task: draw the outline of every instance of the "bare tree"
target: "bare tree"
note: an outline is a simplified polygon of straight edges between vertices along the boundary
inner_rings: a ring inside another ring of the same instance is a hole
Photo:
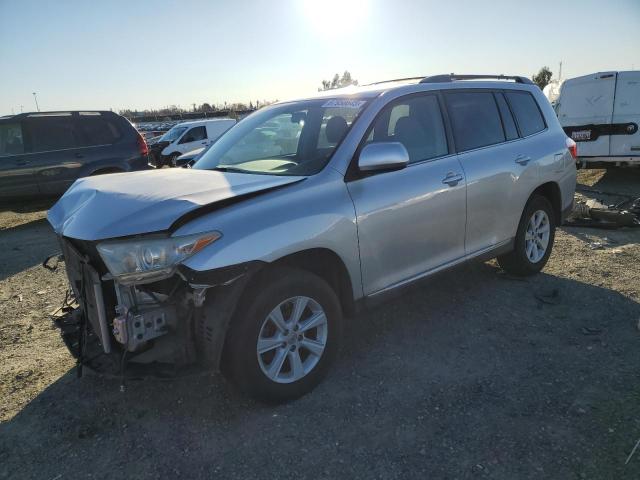
[[[339,88],[345,87],[351,85],[358,85],[358,80],[353,79],[349,71],[345,71],[342,76],[336,73],[332,80],[322,80],[321,82],[322,86],[318,88],[318,91],[324,91]]]

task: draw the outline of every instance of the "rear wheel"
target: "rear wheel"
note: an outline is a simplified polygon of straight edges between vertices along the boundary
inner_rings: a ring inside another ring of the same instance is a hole
[[[555,236],[556,221],[551,204],[546,197],[539,195],[532,196],[526,206],[521,218],[515,240],[514,251],[498,257],[498,263],[506,272],[520,276],[528,276],[539,272],[546,264],[551,253]]]
[[[297,398],[309,392],[323,379],[337,352],[341,331],[342,318],[340,305],[335,293],[325,281],[309,272],[288,268],[280,268],[250,287],[251,296],[246,295],[233,319],[225,346],[222,369],[226,376],[244,392],[259,400],[269,402],[283,402]]]

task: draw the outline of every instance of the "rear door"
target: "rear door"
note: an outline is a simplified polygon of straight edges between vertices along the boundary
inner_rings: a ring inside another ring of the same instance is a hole
[[[634,156],[640,156],[640,71],[618,72],[612,124],[612,134],[610,138],[610,155],[615,157]]]
[[[612,121],[614,98],[616,86],[616,72],[604,72],[568,80],[563,84],[557,110],[560,123],[569,137],[578,143],[578,152],[581,157],[608,156],[610,148],[610,136],[604,133],[609,127]]]
[[[78,176],[83,163],[83,155],[78,150],[81,146],[81,141],[76,130],[73,116],[70,112],[61,114],[37,114],[31,115],[24,120],[24,126],[29,152],[28,161],[35,174],[40,192],[45,195],[63,193]]]
[[[465,178],[457,156],[450,151],[437,94],[417,94],[395,100],[381,111],[368,134],[367,142],[400,142],[406,147],[410,158],[410,164],[404,169],[358,177],[346,183],[356,210],[364,293],[368,295],[402,283],[464,256],[465,204]]]
[[[9,197],[28,196],[37,194],[38,190],[37,181],[29,161],[29,157],[25,152],[25,144],[22,126],[18,120],[13,122],[4,122],[0,123],[0,197],[8,198]]]
[[[467,215],[465,245],[466,254],[471,255],[502,244],[514,237],[527,195],[534,187],[537,180],[536,159],[543,154],[534,148],[535,140],[519,137],[533,135],[545,127],[544,122],[532,96],[526,91],[521,94],[529,96],[538,117],[527,129],[525,136],[519,134],[509,103],[502,92],[485,90],[455,90],[444,94],[458,154],[467,179]],[[515,97],[516,101],[530,102],[528,98]],[[507,95],[522,95],[518,92]]]

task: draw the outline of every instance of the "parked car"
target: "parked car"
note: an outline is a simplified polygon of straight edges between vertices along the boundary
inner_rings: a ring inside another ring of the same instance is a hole
[[[640,123],[640,71],[624,71],[620,72],[601,72],[567,80],[563,84],[555,107],[561,124],[568,135],[577,142],[578,160],[580,164],[593,168],[602,168],[625,165],[640,165],[640,133],[637,128]]]
[[[141,135],[124,117],[108,111],[67,111],[53,112],[22,113],[0,119],[0,198],[56,195],[62,194],[77,178],[105,173],[124,172],[148,169],[148,147]]]
[[[190,169],[173,169],[89,178],[77,182],[47,214],[61,241],[71,286],[82,308],[70,309],[58,322],[70,349],[84,365],[116,372],[153,365],[171,365],[173,369],[196,363],[215,370],[219,368],[245,392],[264,401],[286,401],[307,393],[322,379],[336,355],[342,335],[344,318],[428,276],[471,259],[497,257],[502,268],[513,275],[531,275],[541,271],[551,254],[556,228],[572,208],[576,177],[574,142],[566,137],[550,104],[539,89],[526,78],[463,76],[441,75],[405,83],[386,83],[326,92],[310,98],[276,104],[253,113],[216,141]],[[87,339],[81,352],[77,349],[78,329]],[[273,128],[275,123],[287,123],[292,128]]]
[[[237,120],[224,118],[225,119],[212,119],[196,121],[183,122],[174,126],[156,142],[151,147],[155,165],[158,167],[174,164],[176,158],[189,151],[209,145],[235,124]]]
[[[192,166],[199,158],[211,145],[199,148],[183,154],[179,156],[173,160],[171,166],[174,167],[181,167]]]

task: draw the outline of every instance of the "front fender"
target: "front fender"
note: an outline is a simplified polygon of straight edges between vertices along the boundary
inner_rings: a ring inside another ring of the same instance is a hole
[[[226,267],[254,262],[272,263],[285,256],[307,250],[321,248],[333,251],[343,262],[350,277],[355,299],[362,297],[362,287],[355,211],[342,177],[335,170],[331,173],[311,177],[304,182],[297,183],[238,203],[192,220],[175,231],[175,236],[217,230],[223,234],[220,239],[184,262],[185,267],[196,272],[214,271]]]

